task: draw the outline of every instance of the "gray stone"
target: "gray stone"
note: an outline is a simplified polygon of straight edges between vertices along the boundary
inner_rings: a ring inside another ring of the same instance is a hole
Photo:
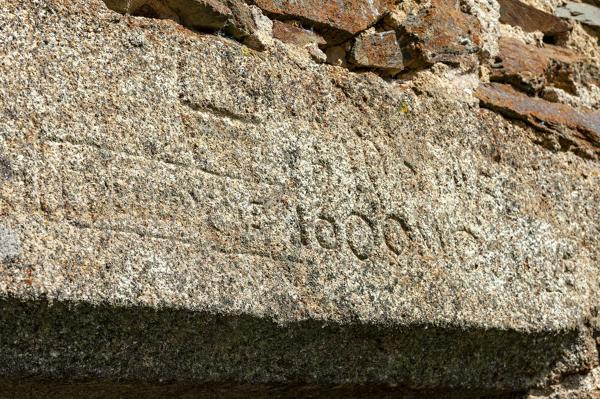
[[[271,20],[262,14],[262,12],[257,6],[251,6],[239,1],[234,0],[227,3],[230,8],[233,16],[227,23],[225,27],[225,31],[237,40],[254,49],[262,51],[273,44],[273,24]]]
[[[558,7],[556,10],[556,15],[563,18],[573,19],[583,24],[595,27],[600,27],[600,8],[590,4],[578,3],[567,1],[564,6]]]
[[[4,262],[13,258],[19,255],[20,251],[20,243],[18,238],[12,230],[0,224],[0,262]]]
[[[227,38],[193,33],[175,24],[113,13],[100,0],[4,0],[0,12],[0,153],[10,171],[0,187],[0,212],[3,236],[20,243],[18,254],[10,245],[11,262],[0,262],[0,372],[6,397],[17,397],[26,382],[31,389],[77,379],[78,393],[118,388],[117,380],[131,381],[139,391],[169,389],[159,382],[207,385],[232,397],[255,383],[263,396],[275,389],[316,389],[314,396],[342,396],[345,389],[418,390],[461,397],[518,393],[556,383],[570,375],[591,373],[598,360],[593,323],[599,308],[600,170],[597,162],[537,144],[537,132],[479,108],[467,89],[428,71],[420,75],[414,90],[375,76],[315,63],[278,41],[261,54]]]

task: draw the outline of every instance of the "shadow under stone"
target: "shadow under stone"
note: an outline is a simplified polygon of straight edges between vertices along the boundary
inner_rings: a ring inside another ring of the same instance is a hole
[[[308,321],[279,325],[268,319],[242,315],[220,315],[176,309],[104,306],[79,303],[32,301],[5,298],[0,300],[0,397],[90,398],[219,397],[361,398],[426,397],[475,397],[506,395],[512,397],[525,390],[547,373],[558,360],[573,350],[579,341],[578,331],[537,333],[497,330],[466,330],[429,326],[402,327],[361,324],[342,325]]]

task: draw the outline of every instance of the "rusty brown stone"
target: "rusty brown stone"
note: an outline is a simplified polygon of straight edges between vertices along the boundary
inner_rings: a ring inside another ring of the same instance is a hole
[[[380,32],[366,33],[361,35],[356,39],[354,44],[350,53],[350,62],[359,67],[375,68],[391,72],[400,72],[403,68],[403,59],[402,52],[397,39],[395,31]]]
[[[520,89],[532,94],[540,92],[547,84],[551,84],[573,94],[576,90],[575,79],[576,68],[583,59],[573,50],[551,45],[540,47],[525,44],[517,39],[504,37],[499,40],[499,53],[497,57],[497,63],[493,66],[491,80],[509,83]]]
[[[475,93],[483,106],[496,111],[508,117],[521,120],[542,131],[556,133],[560,136],[559,143],[580,154],[598,159],[600,155],[600,111],[579,110],[564,104],[554,103],[538,98],[530,97],[523,93],[517,91],[509,85],[497,83],[481,84]]]
[[[458,0],[432,0],[431,6],[425,9],[418,15],[408,18],[404,25],[399,29],[400,43],[403,49],[404,61],[405,66],[415,69],[441,62],[448,64],[474,66],[476,62],[475,54],[479,51],[481,27],[477,18],[461,11]]]
[[[547,37],[554,38],[558,38],[569,32],[569,25],[558,17],[528,5],[518,0],[499,0],[500,8],[500,22],[514,26],[518,26],[527,32],[541,31]]]
[[[326,44],[325,39],[317,33],[289,23],[275,20],[273,23],[273,37],[282,41],[283,42],[300,46],[304,46],[313,43],[322,46]]]
[[[333,1],[311,0],[253,0],[253,2],[268,14],[273,14],[281,17],[297,19],[312,25],[324,32],[328,41],[334,44],[338,44],[358,33],[365,30],[374,24],[394,6],[395,0],[345,0]]]

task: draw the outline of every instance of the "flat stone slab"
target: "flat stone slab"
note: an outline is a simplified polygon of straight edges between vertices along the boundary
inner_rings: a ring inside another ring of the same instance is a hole
[[[333,42],[346,40],[373,25],[387,13],[391,10],[394,4],[394,0],[373,0],[369,1],[357,0],[324,1],[316,0],[251,0],[258,6],[266,12],[286,19],[299,19],[328,32],[327,37]]]
[[[253,52],[228,39],[191,33],[172,22],[133,18],[109,11],[99,0],[6,0],[0,12],[0,177],[0,375],[7,378],[35,377],[158,381],[345,384],[390,384],[419,389],[447,389],[513,392],[589,366],[589,333],[585,324],[598,302],[600,171],[598,164],[567,152],[553,153],[531,141],[531,133],[452,95],[417,96],[373,75],[362,75],[296,58],[281,44],[264,53]]]
[[[530,5],[526,4],[519,0],[500,0],[500,22],[514,26],[518,26],[527,32],[541,31],[545,36],[552,37],[558,37],[566,34],[570,29],[567,23],[563,21],[558,17],[543,11]]]
[[[542,130],[551,131],[557,131],[563,133],[563,138],[573,147],[587,154],[597,160],[600,149],[600,112],[588,110],[579,110],[565,104],[554,103],[538,98],[533,98],[517,91],[508,85],[495,83],[479,85],[476,94],[483,104],[488,107],[511,117],[523,120]],[[572,130],[563,131],[568,127]]]
[[[576,93],[575,81],[584,77],[593,82],[593,77],[585,74],[585,65],[581,56],[573,50],[547,44],[543,47],[525,44],[517,39],[504,37],[499,40],[499,52],[496,58],[498,62],[492,69],[492,75],[490,79],[494,81],[508,82],[526,92],[533,93],[540,92],[546,85],[553,85],[572,93]]]

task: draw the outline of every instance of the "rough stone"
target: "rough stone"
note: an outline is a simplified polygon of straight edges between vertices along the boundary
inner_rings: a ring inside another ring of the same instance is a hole
[[[527,45],[516,39],[510,38],[500,38],[499,43],[499,52],[496,60],[497,64],[493,65],[491,80],[511,83],[515,86],[530,93],[539,93],[546,85],[551,84],[572,93],[576,92],[576,81],[579,77],[579,71],[584,68],[582,64],[582,57],[572,50],[550,45],[546,45],[542,48],[531,45]]]
[[[583,108],[599,110],[600,108],[600,87],[592,84],[590,91],[588,87],[578,87],[577,94],[571,94],[559,88],[551,86],[545,87],[539,95],[541,97],[549,101],[566,104],[576,108]]]
[[[582,3],[578,3],[567,1],[564,6],[556,8],[556,15],[563,18],[573,19],[583,24],[595,27],[600,28],[600,7],[589,4]]]
[[[223,28],[228,20],[232,17],[231,11],[223,1],[219,0],[109,0],[105,0],[106,5],[111,9],[118,12],[163,19],[172,19],[188,27],[201,30],[206,29],[218,30]]]
[[[244,44],[259,50],[263,50],[273,45],[273,22],[262,13],[261,9],[255,6],[250,6],[250,14],[254,23],[253,28],[249,33],[250,33],[243,41]]]
[[[539,31],[543,32],[546,37],[556,40],[562,37],[568,33],[570,29],[568,24],[563,21],[559,18],[553,15],[526,4],[518,0],[497,0],[500,4],[500,22],[514,26],[518,26],[527,32],[532,32]]]
[[[476,65],[480,42],[480,27],[478,19],[461,11],[458,0],[432,0],[429,6],[406,18],[398,34],[404,57],[404,65],[412,69],[418,69],[439,62],[455,65],[464,65],[471,68]]]
[[[320,46],[326,45],[325,39],[321,36],[313,31],[301,28],[290,23],[278,21],[273,21],[273,37],[287,43],[304,47],[309,44],[314,43]]]
[[[223,29],[231,36],[247,46],[259,51],[263,51],[272,44],[273,24],[271,20],[263,15],[260,9],[254,6],[249,6],[242,2],[235,0],[229,0],[228,5],[232,13],[232,17],[228,19]]]
[[[346,67],[348,66],[346,58],[347,51],[346,45],[341,46],[336,46],[330,47],[326,49],[326,59],[327,63],[335,66]]]
[[[439,2],[408,18],[422,19],[413,31],[423,48],[439,48],[443,54],[430,69],[414,71],[416,84],[312,62],[302,49],[276,41],[259,53],[227,37],[195,33],[172,22],[116,14],[98,0],[3,0],[0,16],[0,252],[0,397],[46,396],[159,397],[213,396],[220,397],[517,397],[531,390],[563,385],[577,374],[592,380],[598,364],[600,265],[600,166],[593,154],[597,147],[597,116],[525,96],[505,105],[501,95],[520,96],[515,90],[494,84],[480,89],[504,115],[519,115],[528,123],[517,123],[479,106],[469,91],[478,81],[477,75],[446,64],[475,49],[456,41],[465,36],[475,44],[477,22],[453,4],[443,12]],[[578,151],[558,151],[540,139],[550,126],[560,146],[571,141]]]
[[[402,70],[404,66],[402,52],[395,31],[387,31],[385,32],[365,32],[355,39],[350,55],[350,62],[358,67],[377,68],[392,73],[396,73]]]
[[[332,1],[312,0],[253,0],[254,3],[266,12],[279,18],[292,19],[297,19],[321,30],[331,44],[338,44],[365,30],[373,25],[392,9],[396,0],[346,0]]]
[[[182,23],[180,16],[171,7],[160,0],[135,0],[131,1],[117,0],[106,0],[105,2],[108,7],[118,12],[127,13],[138,16],[142,16],[151,18],[166,19],[170,19],[178,23]],[[227,12],[227,11],[221,8],[221,11]],[[209,11],[210,16],[214,14]]]
[[[478,19],[480,27],[480,49],[481,53],[480,58],[485,61],[494,58],[498,51],[498,39],[500,35],[500,31],[499,12],[500,7],[497,1],[461,0],[461,7],[462,10],[474,16]]]
[[[326,63],[327,61],[327,57],[326,53],[323,52],[316,43],[310,43],[304,46],[305,49],[308,53],[312,60],[318,63]]]
[[[576,375],[570,376],[560,383],[544,389],[534,389],[527,397],[527,399],[596,399],[600,398],[600,368],[596,368],[591,373],[583,375]]]
[[[15,233],[11,230],[0,224],[0,262],[5,262],[19,255],[20,251],[20,243],[18,238]]]
[[[170,19],[188,28],[196,30],[217,30],[222,31],[249,47],[261,51],[272,45],[272,21],[262,14],[261,10],[255,6],[251,6],[240,0],[108,0],[104,0],[107,6],[114,11],[139,16],[162,19]]]
[[[595,111],[579,110],[564,104],[553,103],[539,98],[533,98],[516,91],[510,86],[497,83],[483,84],[478,89],[476,95],[484,105],[500,112],[510,117],[520,119],[544,131],[560,132],[563,143],[559,143],[559,149],[573,151],[597,159],[600,154],[600,112]],[[566,131],[562,128],[567,127],[571,129]]]

